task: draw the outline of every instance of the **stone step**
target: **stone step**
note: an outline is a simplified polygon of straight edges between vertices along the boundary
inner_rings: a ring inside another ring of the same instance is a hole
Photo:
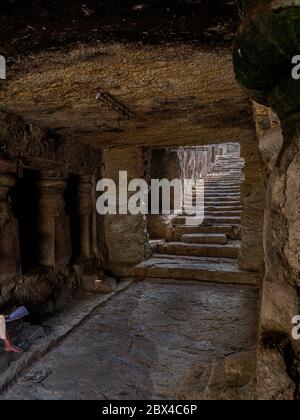
[[[207,182],[204,181],[204,185],[206,188],[217,189],[225,188],[226,189],[234,188],[235,189],[240,188],[240,183],[233,183],[230,185],[226,184],[220,185],[220,183],[215,183],[215,184]]]
[[[239,182],[244,180],[244,176],[242,175],[241,175],[237,177],[229,176],[225,174],[223,175],[218,175],[220,174],[212,176],[210,175],[209,175],[203,179],[207,182],[211,182],[228,183],[234,183]]]
[[[208,180],[223,182],[235,182],[244,178],[244,174],[241,172],[240,174],[224,173],[223,175],[219,174],[210,173],[203,179]]]
[[[230,168],[239,169],[239,170],[243,169],[244,165],[244,163],[243,162],[239,162],[237,161],[233,162],[227,161],[228,162],[222,161],[218,161],[213,165],[212,170],[212,172],[214,172],[216,168],[222,168],[226,169]]]
[[[216,169],[215,168],[214,173],[224,177],[226,176],[226,174],[230,173],[231,175],[235,175],[236,173],[237,177],[236,176],[235,180],[243,178],[242,177],[242,175],[240,175],[240,171],[237,171],[233,169],[223,170],[225,169]]]
[[[225,199],[213,200],[209,199],[211,200],[204,200],[204,206],[207,207],[219,207],[241,206],[241,200],[231,200]],[[186,201],[184,204],[184,208],[187,209],[193,208],[197,205],[196,200],[192,200],[194,201]],[[202,205],[202,203],[199,204]]]
[[[217,159],[238,159],[243,160],[243,159],[240,154],[237,153],[239,152],[235,152],[233,153],[229,153],[221,155],[217,155],[216,158]]]
[[[197,194],[203,194],[203,192],[206,196],[211,195],[215,195],[219,194],[228,195],[233,194],[240,195],[240,187],[232,189],[233,188],[227,189],[221,188],[217,189],[205,188],[202,190],[194,190],[188,194],[186,195],[189,197],[193,197]]]
[[[212,262],[190,261],[182,259],[173,259],[166,256],[157,259],[155,255],[154,258],[144,262],[137,267],[138,275],[144,278],[165,279],[175,279],[181,281],[196,281],[216,283],[227,284],[238,284],[258,286],[260,282],[260,277],[258,273],[244,271],[240,270],[236,262],[222,262],[218,263]]]
[[[230,169],[242,171],[244,167],[244,163],[236,162],[217,162],[212,168],[211,172],[213,173],[217,170],[215,169],[222,169],[225,171],[232,170]]]
[[[239,200],[212,200],[205,200],[205,206],[209,207],[210,206],[217,207],[234,206],[241,206],[241,201]]]
[[[217,155],[216,158],[218,160],[226,160],[230,159],[235,160],[239,160],[244,161],[244,159],[239,155],[225,154],[227,155]]]
[[[241,222],[241,217],[239,216],[233,216],[235,217],[227,216],[209,216],[205,215],[204,222],[202,223],[207,224],[213,225],[216,224],[240,224]]]
[[[200,224],[211,224],[209,225],[218,224],[226,224],[224,225],[233,224],[240,224],[241,220],[240,214],[239,216],[218,216],[208,215],[204,214],[204,220],[200,217],[195,216],[193,222],[196,226],[196,224],[202,225]],[[172,223],[175,225],[182,225],[187,224],[188,220],[186,219],[193,217],[193,215],[180,215],[173,218]]]
[[[216,211],[220,212],[225,211],[243,211],[243,207],[241,205],[231,206],[209,206],[205,205],[204,210],[207,212],[212,212]]]
[[[226,197],[231,198],[237,198],[241,196],[240,192],[220,192],[206,193],[205,191],[205,197],[210,198],[222,198]]]
[[[179,255],[210,257],[237,258],[239,254],[240,248],[240,241],[229,241],[226,245],[216,244],[191,244],[179,242],[161,243],[157,248],[159,254],[174,255]]]
[[[229,187],[225,186],[215,186],[205,185],[204,188],[205,191],[208,192],[220,192],[224,191],[228,192],[232,191],[237,192],[235,191],[240,191],[241,188],[240,185],[232,186]],[[203,189],[199,190],[200,189],[194,189],[193,192],[201,192]]]
[[[241,217],[242,213],[242,210],[236,210],[232,211],[230,210],[226,211],[224,210],[220,211],[218,210],[214,210],[210,211],[206,209],[204,209],[204,214],[205,218],[218,217]],[[179,214],[178,213],[178,217],[183,216],[183,217],[187,217],[196,216],[196,211],[194,208],[190,208],[186,207],[186,210]]]
[[[231,182],[243,181],[244,180],[244,176],[241,172],[241,174],[225,173],[220,173],[216,174],[216,173],[212,176],[208,176],[204,179],[208,179]]]
[[[227,202],[229,201],[221,202],[206,202],[205,200],[204,206],[204,210],[206,211],[210,211],[209,208],[218,209],[216,208],[224,209],[226,212],[225,208],[235,207],[237,206],[241,208],[241,202],[237,202],[234,204],[235,202]],[[186,212],[195,211],[195,207],[200,208],[200,210],[203,206],[202,205],[196,206],[196,202],[191,203],[187,202],[183,207],[184,211]],[[230,210],[229,210],[227,211],[232,211]],[[243,211],[241,210],[240,210],[238,211]],[[177,214],[180,215],[180,214],[181,213]]]
[[[239,171],[241,172],[244,166],[243,164],[238,164],[240,165],[234,164],[230,164],[226,165],[222,164],[215,164],[212,170],[213,172],[217,172],[219,170],[226,172],[229,171]]]
[[[218,217],[222,216],[227,217],[235,217],[235,216],[239,217],[242,215],[242,211],[241,210],[233,211],[223,211],[225,210],[219,211],[216,210],[212,211],[204,211],[205,217]]]
[[[222,160],[217,160],[215,164],[214,163],[213,168],[220,166],[225,167],[237,167],[239,168],[244,166],[244,162],[243,161],[235,160],[226,160],[228,161]]]
[[[240,193],[232,193],[234,192],[226,193],[221,193],[204,192],[204,197],[209,199],[210,198],[232,198],[236,199],[237,197],[238,199],[242,196],[241,195]],[[203,197],[203,192],[201,193],[196,193],[190,196],[188,196],[186,197],[186,201],[189,200],[194,200],[198,198],[198,199]]]
[[[182,236],[182,242],[196,244],[194,243],[201,244],[227,244],[228,240],[227,235],[225,234],[186,234]]]
[[[235,190],[238,189],[240,190],[241,188],[241,183],[237,183],[233,185],[225,184],[221,185],[218,183],[215,184],[213,183],[208,182],[204,184],[204,187],[206,190],[210,189],[215,191],[220,189],[225,190],[227,191],[231,189]]]
[[[222,197],[209,197],[205,196],[205,203],[216,203],[214,202],[221,203],[228,203],[228,202],[232,204],[233,203],[241,203],[241,198],[240,196],[234,197],[230,197],[226,196]],[[185,203],[188,204],[188,203],[189,202]]]
[[[182,261],[186,261],[195,262],[220,264],[221,263],[237,263],[237,260],[234,258],[213,257],[208,257],[188,256],[180,256],[180,260]],[[178,260],[178,256],[176,255],[167,255],[154,253],[155,258],[164,260],[165,258],[169,259]],[[162,242],[166,242],[164,241],[159,241]]]
[[[232,187],[236,187],[236,186],[240,187],[240,182],[221,183],[217,181],[206,181],[204,182],[205,186],[213,187],[228,187],[228,188]]]
[[[217,166],[221,166],[225,167],[232,166],[236,167],[243,168],[245,164],[245,162],[240,160],[218,160],[214,163],[213,168],[213,169]]]
[[[194,217],[193,215],[179,215],[181,216],[176,216],[172,221],[173,225],[184,225],[188,224],[188,220],[187,219],[192,217],[193,219],[193,224],[196,225],[200,225],[204,223],[204,221],[203,219],[198,217]]]
[[[234,240],[240,240],[241,238],[240,232],[239,225],[227,225],[207,226],[203,225],[199,226],[187,226],[183,225],[181,226],[177,226],[174,230],[174,241],[178,241],[178,242],[182,240],[182,235],[187,234],[199,234],[203,233],[222,234],[226,234],[229,239]]]
[[[243,160],[239,159],[232,159],[228,160],[222,159],[217,159],[215,163],[213,164],[213,168],[216,166],[225,166],[223,167],[230,166],[236,166],[240,167],[244,166],[245,162]]]

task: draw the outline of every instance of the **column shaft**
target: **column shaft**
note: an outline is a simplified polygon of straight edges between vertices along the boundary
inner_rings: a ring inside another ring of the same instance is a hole
[[[64,193],[67,187],[67,175],[62,173],[56,173],[52,171],[42,171],[39,176],[38,187],[40,191],[38,223],[39,243],[39,248],[38,252],[40,265],[51,267],[55,267],[59,264],[65,264],[69,263],[71,255],[70,225],[70,221],[65,211],[65,204]]]

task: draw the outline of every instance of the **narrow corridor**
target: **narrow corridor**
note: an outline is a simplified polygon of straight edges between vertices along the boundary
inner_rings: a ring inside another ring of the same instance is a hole
[[[147,276],[151,278],[209,281],[220,283],[231,283],[255,285],[259,283],[259,273],[240,270],[238,260],[241,247],[241,220],[243,209],[241,202],[241,184],[244,179],[243,171],[244,161],[240,156],[239,151],[216,156],[216,160],[209,172],[204,178],[204,222],[197,225],[189,225],[186,213],[173,218],[173,241],[158,240],[152,241],[153,258],[141,264],[141,269],[145,271]],[[190,206],[195,205],[195,189],[186,203]]]

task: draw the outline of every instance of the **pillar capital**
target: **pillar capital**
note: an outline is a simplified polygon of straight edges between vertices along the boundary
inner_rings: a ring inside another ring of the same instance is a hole
[[[79,214],[83,215],[86,214],[91,214],[93,210],[93,205],[92,194],[94,186],[93,180],[93,176],[80,176],[79,178],[78,189],[78,199],[79,203],[78,208]]]
[[[44,170],[46,171],[40,171],[37,184],[40,189],[42,189],[44,193],[55,194],[64,192],[67,186],[68,173],[64,172],[59,172]]]
[[[37,181],[37,186],[39,190],[40,194],[39,204],[40,206],[40,211],[42,211],[46,214],[50,216],[58,216],[65,211],[65,203],[63,195],[67,187],[68,174],[63,172],[45,171],[40,171]]]
[[[17,169],[16,165],[13,164],[9,162],[0,154],[0,202],[6,202],[8,193],[11,188],[16,185],[16,177]]]
[[[0,202],[4,203],[5,202],[7,201],[7,196],[10,189],[14,186],[15,186],[16,182],[15,176],[11,174],[6,174],[0,173]]]
[[[288,115],[300,113],[300,81],[292,78],[293,57],[300,54],[300,0],[238,0],[241,9],[242,21],[236,38],[233,55],[236,78],[247,93],[253,100],[261,104],[272,107],[278,114],[282,122]]]

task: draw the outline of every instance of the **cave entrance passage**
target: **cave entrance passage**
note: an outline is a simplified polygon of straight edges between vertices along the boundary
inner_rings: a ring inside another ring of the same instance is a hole
[[[248,235],[247,224],[251,225],[252,221],[245,220],[243,201],[241,194],[242,186],[245,182],[245,161],[241,154],[241,145],[237,143],[227,143],[196,147],[187,147],[176,149],[162,150],[156,150],[152,153],[151,166],[151,177],[174,179],[178,173],[181,179],[202,179],[204,183],[204,219],[192,224],[186,223],[190,218],[184,213],[177,213],[175,207],[170,215],[152,215],[148,217],[148,230],[154,259],[142,263],[149,268],[148,275],[156,277],[161,277],[222,282],[256,284],[258,280],[258,272],[241,270],[240,261],[241,253],[247,254],[247,250],[242,248],[242,226],[245,221],[245,231]],[[192,189],[189,199],[185,199],[185,204],[194,205],[196,191]]]

